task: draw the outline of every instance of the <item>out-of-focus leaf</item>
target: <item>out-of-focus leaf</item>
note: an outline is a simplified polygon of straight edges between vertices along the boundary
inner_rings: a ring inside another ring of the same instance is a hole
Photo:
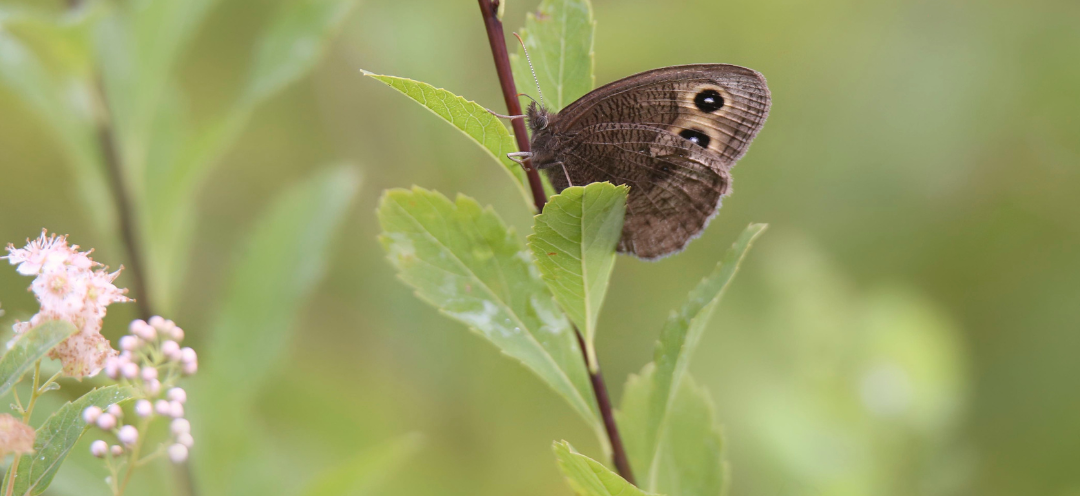
[[[639,378],[632,394],[625,395],[619,418],[621,424],[630,425],[625,439],[629,458],[634,470],[645,488],[655,487],[657,479],[657,448],[665,428],[671,421],[672,407],[689,364],[690,359],[708,321],[752,243],[766,228],[766,224],[752,224],[746,228],[711,274],[703,279],[692,292],[680,311],[669,318],[662,331],[654,355],[653,369],[649,369],[648,380]]]
[[[407,460],[415,454],[422,442],[422,437],[418,434],[411,434],[365,451],[354,457],[327,470],[318,476],[303,494],[307,496],[360,496],[377,494],[383,484],[397,472]]]
[[[60,320],[46,321],[17,336],[11,346],[0,359],[0,396],[5,395],[37,361],[44,357],[54,347],[78,330],[74,325],[69,322]]]
[[[491,208],[482,209],[476,200],[460,195],[454,203],[441,194],[415,187],[411,190],[389,190],[382,198],[378,214],[383,231],[380,240],[402,279],[416,291],[417,296],[438,308],[444,314],[464,324],[534,372],[560,394],[599,433],[603,432],[582,358],[573,330],[532,264],[531,257],[512,229],[507,228]]]
[[[405,78],[375,74],[367,71],[362,71],[364,75],[374,78],[399,91],[422,105],[464,133],[488,152],[490,156],[502,165],[504,170],[511,175],[528,204],[532,205],[531,195],[526,186],[527,182],[524,172],[520,166],[507,158],[507,153],[516,152],[517,148],[514,137],[502,123],[482,106],[441,88],[436,88],[429,84]]]
[[[707,392],[695,384],[691,376],[686,375],[681,383],[672,403],[658,444],[654,473],[634,472],[643,478],[643,487],[650,491],[660,492],[670,496],[718,496],[724,493],[728,480],[726,464],[723,459],[723,445],[720,427],[716,421],[712,402]],[[639,375],[631,375],[624,390],[621,413],[619,418],[622,431],[626,436],[640,436],[645,430],[642,424],[648,420],[648,411],[653,383],[654,364],[649,363]]]
[[[542,213],[535,218],[534,233],[528,237],[529,245],[545,282],[566,314],[584,335],[591,363],[597,363],[593,346],[598,315],[605,296],[615,260],[615,249],[620,237],[623,224],[628,187],[624,185],[617,186],[604,182],[566,188],[558,195],[550,198]]]
[[[104,233],[111,233],[115,223],[115,212],[106,206],[111,204],[111,198],[101,162],[90,102],[93,93],[88,81],[70,75],[66,78],[61,78],[50,73],[37,54],[32,51],[19,39],[0,27],[0,84],[18,96],[55,137],[60,145],[77,180],[80,194],[87,207],[86,211],[97,229]],[[32,164],[12,164],[28,167]]]
[[[325,171],[283,193],[259,220],[236,258],[237,262],[207,349],[205,364],[199,375],[190,401],[201,449],[195,458],[202,487],[209,494],[266,494],[260,491],[273,482],[264,479],[250,480],[238,474],[256,474],[260,471],[252,467],[261,463],[251,419],[254,399],[284,355],[291,338],[298,311],[325,272],[330,242],[357,190],[359,179],[351,167],[341,167]]]
[[[340,25],[356,2],[355,0],[296,0],[284,3],[259,41],[255,55],[255,61],[246,90],[241,100],[254,102],[262,100],[297,80],[312,69],[327,45],[327,41]]]
[[[569,443],[563,441],[554,443],[554,450],[560,468],[575,492],[580,496],[646,496],[647,494],[628,482],[617,474],[611,471],[601,463],[576,452]]]
[[[544,0],[540,5],[537,12],[528,14],[525,25],[520,34],[526,47],[547,105],[556,112],[592,90],[595,85],[593,40],[595,27],[591,4],[588,0]],[[530,92],[536,85],[524,54],[519,53],[512,59],[517,91]]]
[[[66,404],[51,415],[37,431],[33,455],[21,455],[18,469],[18,473],[13,484],[13,494],[28,495],[38,495],[45,491],[72,448],[88,427],[82,418],[82,411],[91,406],[105,407],[131,398],[131,390],[114,385],[93,390],[74,401]]]

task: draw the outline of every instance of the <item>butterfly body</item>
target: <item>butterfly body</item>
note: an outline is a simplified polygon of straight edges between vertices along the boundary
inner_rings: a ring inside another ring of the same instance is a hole
[[[555,114],[533,103],[526,112],[532,132],[532,164],[545,171],[557,192],[569,186],[602,181],[630,185],[625,221],[618,251],[646,259],[657,259],[681,250],[704,229],[719,207],[721,198],[732,190],[730,169],[746,151],[767,117],[771,100],[764,77],[752,70],[727,64],[702,64],[662,68],[642,73],[599,87]]]

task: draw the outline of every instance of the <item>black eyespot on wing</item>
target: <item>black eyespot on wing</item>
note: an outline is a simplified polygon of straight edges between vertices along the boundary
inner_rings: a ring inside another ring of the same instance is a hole
[[[698,93],[694,98],[694,102],[698,109],[707,113],[711,113],[722,108],[725,104],[724,98],[722,97],[720,93],[712,89],[707,89]]]
[[[710,142],[710,137],[701,131],[692,129],[685,129],[679,133],[680,136],[704,148],[707,148]]]

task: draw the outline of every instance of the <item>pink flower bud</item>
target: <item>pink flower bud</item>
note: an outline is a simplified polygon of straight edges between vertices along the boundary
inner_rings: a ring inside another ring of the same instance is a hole
[[[154,409],[156,413],[160,415],[167,416],[170,414],[171,410],[170,402],[166,400],[157,400],[154,404]]]
[[[137,329],[142,326],[148,325],[147,323],[141,319],[137,319],[132,321],[129,325],[129,331],[131,334],[135,334]]]
[[[194,441],[193,436],[189,433],[184,433],[176,436],[176,442],[185,446],[189,448],[193,447]]]
[[[184,416],[184,407],[182,403],[173,400],[170,404],[170,416],[176,418],[180,418]]]
[[[172,320],[166,319],[161,325],[156,327],[162,332],[167,335],[171,335],[172,331],[176,328],[176,324]]]
[[[161,382],[156,379],[145,382],[145,390],[151,395],[155,396],[159,394],[161,390],[162,386]]]
[[[119,360],[115,357],[109,357],[105,363],[104,369],[106,376],[113,380],[119,379]]]
[[[88,424],[94,424],[103,412],[101,408],[96,406],[91,406],[86,408],[83,412],[83,420]]]
[[[155,315],[151,317],[148,321],[148,325],[155,327],[159,327],[164,324],[165,320],[163,317]]]
[[[138,431],[133,425],[124,425],[119,430],[117,434],[118,439],[124,444],[128,446],[135,444],[138,439]]]
[[[114,404],[109,406],[106,410],[107,412],[115,417],[119,418],[123,416],[123,410],[118,404]]]
[[[172,401],[175,401],[181,403],[185,403],[187,398],[186,393],[184,389],[178,387],[174,387],[167,392],[167,398]]]
[[[150,401],[145,399],[141,399],[136,402],[134,409],[137,415],[144,418],[150,416],[153,412],[153,407]]]
[[[172,330],[172,336],[175,341],[179,342],[183,341],[184,337],[185,337],[185,333],[181,327],[177,327]]]
[[[193,375],[197,372],[198,366],[197,362],[186,362],[181,365],[181,371],[183,374],[188,376]]]
[[[157,335],[157,331],[154,326],[148,325],[142,325],[134,330],[134,334],[140,338],[147,341],[152,341],[156,339]]]
[[[171,423],[170,428],[172,433],[177,436],[190,433],[190,423],[187,419],[183,418],[175,418]]]
[[[171,361],[179,361],[181,358],[180,346],[176,341],[169,340],[162,342],[161,349],[162,353]]]
[[[134,363],[130,362],[125,362],[120,368],[121,375],[125,378],[129,379],[133,379],[137,377],[140,370],[138,365]]]
[[[119,445],[113,445],[110,449],[112,455],[115,456],[119,456],[123,454],[123,448]]]
[[[181,349],[181,361],[184,363],[195,363],[197,360],[197,356],[196,351],[189,347],[185,347]]]
[[[105,441],[101,440],[97,440],[92,443],[90,447],[90,451],[92,455],[98,458],[102,458],[107,454],[108,450],[108,445]]]
[[[127,351],[131,351],[136,349],[141,345],[139,338],[135,336],[131,335],[126,335],[121,337],[119,341],[119,345],[121,349]]]
[[[181,444],[172,444],[168,449],[168,453],[169,457],[172,462],[177,464],[182,463],[187,460],[188,454],[188,448]]]
[[[117,421],[116,417],[109,413],[104,413],[97,417],[96,423],[98,427],[104,430],[109,431],[116,427]]]
[[[150,366],[144,366],[141,371],[141,376],[144,381],[150,381],[158,379],[158,372],[157,368]]]

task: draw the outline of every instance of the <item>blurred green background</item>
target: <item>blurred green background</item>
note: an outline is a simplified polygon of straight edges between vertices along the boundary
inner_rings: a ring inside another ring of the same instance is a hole
[[[773,495],[947,494],[1080,496],[1080,95],[1080,4],[1072,0],[697,1],[595,0],[597,84],[652,68],[700,61],[749,66],[767,75],[775,103],[765,128],[734,172],[734,193],[704,235],[679,256],[653,264],[620,257],[600,324],[598,354],[616,399],[626,377],[647,362],[663,321],[749,222],[769,222],[707,332],[691,370],[711,392],[726,433],[734,494]],[[363,181],[330,245],[325,276],[301,306],[286,356],[272,364],[268,385],[255,390],[256,412],[245,418],[289,469],[262,473],[283,494],[292,494],[318,470],[408,433],[422,433],[421,446],[380,489],[378,494],[521,495],[569,494],[551,455],[551,441],[565,438],[590,456],[601,457],[591,432],[565,404],[529,372],[418,300],[395,277],[378,244],[374,210],[382,189],[418,184],[451,195],[461,192],[493,207],[522,234],[530,230],[532,215],[504,173],[460,133],[376,81],[361,77],[359,68],[421,80],[504,111],[477,5],[473,2],[361,0],[349,13],[313,72],[265,102],[198,188],[192,250],[169,316],[186,329],[195,348],[210,342],[227,283],[252,224],[279,193],[338,162],[350,162]],[[0,239],[18,243],[45,228],[65,234],[113,267],[127,262],[116,236],[96,230],[67,159],[23,95],[0,83]],[[182,104],[193,121],[206,120],[242,91],[261,29],[287,0],[220,1],[206,14],[171,76],[188,97]],[[81,445],[50,491],[61,494],[104,494],[104,470],[90,462]],[[0,270],[4,326],[35,311],[28,281],[11,270]],[[163,465],[140,474],[140,494],[161,494],[173,474]],[[105,333],[115,339],[135,312],[132,305],[111,308]],[[59,17],[64,3],[4,1],[4,12],[27,8]],[[505,22],[513,31],[538,1],[509,0]],[[11,28],[33,48],[34,35]],[[258,329],[245,338],[260,343]]]

